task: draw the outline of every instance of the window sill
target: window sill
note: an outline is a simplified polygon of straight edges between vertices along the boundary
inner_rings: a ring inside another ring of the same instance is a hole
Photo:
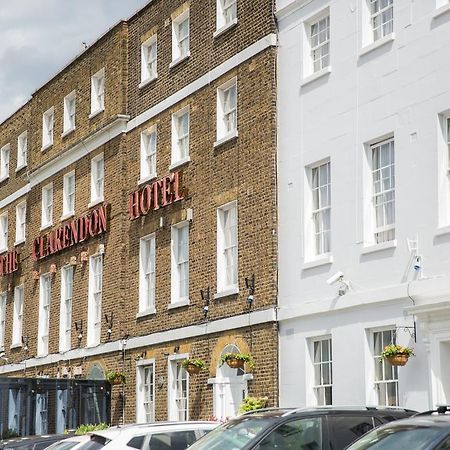
[[[215,300],[219,300],[219,299],[227,297],[238,294],[239,292],[239,287],[237,286],[215,293],[213,297],[214,299]]]
[[[190,51],[187,52],[187,53],[181,56],[174,60],[169,64],[169,68],[171,69],[173,68],[182,62],[190,57]]]
[[[436,229],[435,236],[441,236],[445,235],[450,234],[450,225],[446,225],[448,226],[443,226]]]
[[[216,148],[220,146],[225,143],[237,138],[238,136],[238,131],[236,130],[232,131],[232,132],[220,139],[215,142],[214,143],[214,148]]]
[[[156,173],[139,179],[137,183],[139,185],[141,185],[153,180],[157,178],[157,174]]]
[[[62,222],[70,218],[74,217],[74,212],[70,212],[70,213],[65,214],[60,218],[60,222]]]
[[[364,246],[361,251],[361,254],[367,254],[385,250],[398,247],[397,246],[397,240],[394,240],[386,242],[383,243]]]
[[[8,250],[8,248],[6,247],[1,249],[0,250],[0,255],[7,252]]]
[[[168,310],[188,306],[190,305],[189,299],[184,299],[180,301],[179,301],[169,304],[167,308]]]
[[[51,228],[53,225],[52,223],[48,223],[48,224],[41,225],[40,230],[41,231]]]
[[[392,33],[362,48],[359,52],[359,57],[363,56],[386,44],[395,40],[395,33]]]
[[[9,174],[8,176],[3,176],[5,177],[0,178],[0,183],[8,179],[9,178]]]
[[[75,127],[73,127],[65,131],[61,134],[61,138],[64,138],[70,134],[75,131]]]
[[[444,5],[435,10],[432,15],[432,18],[435,19],[446,13],[450,11],[450,4],[446,4],[448,5]]]
[[[326,254],[316,258],[316,259],[306,261],[303,265],[303,270],[304,270],[325,265],[333,263],[333,256],[330,254]]]
[[[15,343],[11,344],[10,349],[13,349],[22,348],[22,344],[21,342],[19,343]]]
[[[92,208],[92,207],[96,206],[101,203],[104,202],[104,198],[97,198],[99,199],[90,200],[92,201],[88,204],[88,208]]]
[[[174,162],[170,164],[169,169],[171,171],[180,167],[190,162],[191,161],[189,156],[186,157],[178,161]]]
[[[156,310],[154,306],[153,308],[151,308],[141,311],[136,314],[136,319],[142,318],[145,317],[156,314]]]
[[[99,109],[90,113],[88,117],[90,119],[94,118],[95,117],[101,113],[104,112],[104,108],[100,108],[102,109]]]
[[[139,83],[138,87],[141,89],[148,85],[152,82],[156,80],[158,76],[157,73],[151,77],[144,80]]]
[[[25,241],[25,238],[14,242],[14,246],[17,246],[22,244],[25,243],[26,239]]]
[[[301,80],[300,85],[302,87],[310,83],[331,73],[331,66],[328,66],[306,77]]]
[[[27,164],[23,164],[21,165],[16,167],[15,171],[16,173],[27,167]]]
[[[236,26],[238,22],[238,21],[237,17],[230,22],[218,29],[213,33],[213,37],[216,38],[220,36],[227,31],[232,28]]]
[[[42,145],[41,152],[47,151],[46,150],[53,146],[53,143],[49,143],[47,144],[43,146]]]

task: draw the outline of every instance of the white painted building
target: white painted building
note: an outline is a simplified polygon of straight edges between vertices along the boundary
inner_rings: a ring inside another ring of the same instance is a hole
[[[450,200],[448,127],[450,114],[450,1],[440,0],[278,0],[277,13],[279,32],[278,100],[279,118],[279,243],[280,404],[284,406],[331,403],[335,405],[394,404],[421,410],[450,401]],[[394,369],[387,363],[381,364],[377,357],[383,346],[395,340],[400,344],[414,347],[415,353],[406,366]],[[326,281],[338,277],[342,271],[342,278],[329,286]],[[417,343],[413,338],[415,321],[417,325]]]

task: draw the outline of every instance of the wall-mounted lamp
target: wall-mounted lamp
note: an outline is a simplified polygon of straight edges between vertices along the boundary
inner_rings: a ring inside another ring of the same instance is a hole
[[[207,318],[209,310],[210,298],[210,288],[208,285],[208,288],[204,291],[205,290],[200,290],[201,300],[202,298],[203,304],[203,312],[205,319]]]
[[[247,304],[249,308],[251,308],[253,304],[254,299],[255,285],[255,276],[253,273],[252,276],[247,278],[246,276],[245,281],[245,283],[247,290],[248,288]]]
[[[34,270],[33,272],[32,270],[32,277],[34,281],[39,280],[40,276],[40,272],[38,270]]]
[[[107,327],[107,332],[106,330],[108,340],[111,340],[113,323],[113,312],[111,312],[109,316],[106,313],[105,315],[105,319]]]
[[[75,256],[71,256],[69,262],[70,265],[72,266],[76,266],[77,264],[77,257]]]
[[[49,272],[54,275],[55,273],[56,275],[57,269],[57,268],[56,264],[53,263],[50,265]]]
[[[174,353],[178,353],[180,349],[180,346],[178,345],[176,345],[173,350]]]
[[[25,352],[29,351],[28,350],[28,336],[24,337],[23,335],[21,339],[22,341],[22,347]]]
[[[88,262],[89,256],[89,252],[87,251],[82,251],[80,255],[80,259],[82,263],[83,264]]]
[[[75,328],[77,332],[78,347],[80,347],[82,338],[83,338],[83,319],[80,319],[80,321],[75,321]]]

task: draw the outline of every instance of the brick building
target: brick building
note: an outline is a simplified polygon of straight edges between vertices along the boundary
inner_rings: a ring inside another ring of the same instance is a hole
[[[177,0],[154,0],[128,20],[120,22],[33,94],[29,102],[0,125],[0,345],[4,349],[2,376],[103,379],[108,371],[125,372],[127,384],[112,388],[112,421],[183,420],[234,415],[244,395],[268,395],[271,406],[278,402],[276,301],[277,295],[276,146],[276,42],[272,0],[235,1]],[[243,371],[219,364],[222,353],[239,351],[253,355],[255,369]],[[180,364],[186,357],[204,359],[207,370],[189,377]],[[47,431],[65,428],[64,418],[49,426]],[[12,404],[9,415],[18,415]],[[45,407],[39,412],[45,423]]]

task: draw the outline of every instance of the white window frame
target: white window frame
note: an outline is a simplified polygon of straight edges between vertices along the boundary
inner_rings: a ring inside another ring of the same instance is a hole
[[[156,235],[153,233],[140,239],[139,266],[139,311],[138,315],[142,315],[151,314],[156,312],[155,306],[156,296]]]
[[[8,213],[6,212],[0,215],[0,253],[3,252],[7,251],[8,247]]]
[[[172,61],[169,66],[172,67],[190,56],[190,17],[189,8],[184,11],[172,20]],[[182,24],[186,22],[187,21],[187,36],[180,36],[180,29]],[[184,48],[184,41],[188,43],[185,46],[187,48]]]
[[[156,124],[148,129],[142,132],[140,136],[140,178],[139,183],[143,183],[157,177],[156,163],[157,153],[157,129]]]
[[[38,333],[37,356],[44,356],[48,355],[49,345],[49,334],[51,298],[52,286],[52,275],[48,273],[41,275],[40,279],[39,300],[39,312]]]
[[[140,88],[146,85],[157,78],[157,60],[158,54],[157,39],[157,35],[156,33],[141,44],[141,81],[139,85]]]
[[[371,175],[372,201],[373,233],[373,242],[376,244],[382,244],[388,242],[395,241],[395,174],[395,145],[394,136],[375,143],[370,145],[370,155]],[[384,145],[389,145],[393,155],[393,161],[391,157],[391,164],[382,166],[375,169],[373,165],[373,156],[377,148],[380,152],[385,149]],[[377,223],[377,207],[383,206],[383,223],[388,220],[385,216],[390,203],[393,203],[393,223],[385,223],[380,226]],[[388,169],[392,172],[390,178],[392,178],[394,184],[389,188],[385,189],[382,182],[383,178],[383,173]],[[376,177],[379,173],[380,179],[381,190],[377,191],[375,186],[377,185]],[[383,199],[387,196],[390,196],[391,192],[393,196],[393,200],[382,201],[382,203],[378,203],[379,199]]]
[[[4,351],[5,347],[5,342],[6,320],[6,314],[7,296],[7,292],[2,292],[4,293],[0,293],[0,350]]]
[[[76,91],[74,90],[64,98],[64,106],[63,127],[63,137],[75,130],[76,126]]]
[[[75,170],[74,170],[64,175],[63,180],[63,214],[62,219],[64,219],[73,216],[75,213],[75,197],[76,187]],[[71,184],[70,179],[74,179],[72,185]]]
[[[5,180],[9,178],[10,164],[10,144],[5,144],[0,150],[0,182]]]
[[[42,188],[41,195],[41,230],[52,226],[53,222],[53,183],[50,183]]]
[[[168,356],[168,421],[189,421],[189,375],[181,364],[183,360],[188,358],[190,354],[177,354]],[[186,380],[186,397],[180,396],[178,391],[180,386],[179,381]],[[185,399],[186,404],[184,408],[180,408],[181,399]]]
[[[155,396],[156,392],[155,388],[156,382],[155,378],[156,374],[155,369],[155,359],[138,360],[136,367],[136,423],[150,423],[155,421],[155,403],[156,405]],[[148,384],[148,380],[145,375],[149,369],[153,375],[153,383]]]
[[[217,92],[217,110],[216,114],[217,118],[216,125],[216,138],[217,140],[214,145],[216,146],[238,135],[237,126],[238,115],[237,114],[238,99],[237,82],[237,78],[235,77],[218,87]],[[230,94],[234,89],[234,103],[229,102]]]
[[[13,320],[12,341],[11,348],[22,347],[22,337],[23,315],[24,291],[24,284],[16,286],[14,290],[14,299]]]
[[[91,255],[89,259],[89,287],[88,310],[87,344],[90,347],[100,344],[101,338],[101,328],[102,316],[101,312],[103,289],[103,255],[101,254]],[[98,273],[94,273],[95,265],[100,261],[97,267],[100,269]],[[99,285],[96,285],[96,281],[95,277],[99,277]]]
[[[373,0],[361,0],[361,18],[362,22],[361,33],[361,42],[362,50],[361,54],[364,54],[369,51],[395,39],[394,27],[395,27],[395,0],[386,0],[392,2],[392,6],[390,5],[384,7],[377,11],[372,11],[372,4]],[[380,24],[381,28],[381,33],[377,35],[376,31],[374,31],[380,27],[374,25],[374,21],[377,21],[377,17],[382,17],[388,10],[392,10],[392,19]],[[385,28],[386,24],[390,24]]]
[[[238,254],[239,242],[238,235],[239,231],[238,222],[238,205],[236,200],[217,208],[217,294],[229,294],[239,292],[238,273]],[[230,219],[229,213],[234,210],[235,222],[235,236],[232,235],[232,230],[226,227],[229,222],[225,223],[225,215]],[[228,266],[229,254],[234,255],[231,267]],[[230,241],[227,244],[227,236]]]
[[[190,161],[189,151],[190,129],[190,110],[189,105],[172,114],[172,140],[171,163],[170,169],[172,169],[189,161]],[[180,130],[182,119],[186,114],[187,120],[187,132]]]
[[[226,30],[233,26],[237,24],[238,20],[237,7],[237,0],[217,0],[216,7],[216,32],[214,33],[214,37],[218,36]]]
[[[20,134],[17,139],[17,163],[16,172],[23,168],[27,166],[28,144],[28,133],[26,129],[25,131]]]
[[[53,145],[54,125],[54,107],[52,107],[43,113],[42,124],[42,147],[41,152],[47,149]]]
[[[21,244],[21,243],[25,242],[26,236],[26,202],[24,201],[16,205],[16,220],[15,241],[15,245]]]
[[[385,359],[380,359],[380,354],[375,354],[375,334],[380,333],[381,337],[382,337],[380,350],[383,350],[385,346],[394,343],[396,331],[394,327],[386,327],[381,329],[371,330],[370,337],[371,352],[373,364],[373,386],[375,393],[376,404],[380,406],[388,406],[387,386],[385,388],[384,399],[382,399],[382,394],[381,390],[383,385],[394,384],[396,396],[396,400],[395,404],[389,406],[399,406],[399,394],[398,371],[397,366],[393,366]],[[381,369],[381,378],[377,381],[377,374],[376,365],[380,365]],[[385,333],[390,331],[390,339],[383,339],[383,333]],[[386,377],[387,372],[391,374],[391,378]]]
[[[183,221],[171,227],[171,304],[169,307],[183,306],[189,304],[189,240],[190,236],[189,221]],[[180,234],[184,232],[180,230],[187,230],[187,240],[186,244],[187,260],[180,258],[179,251],[180,253],[179,244]],[[183,267],[187,267],[185,275],[185,282],[187,285],[187,295],[181,296],[181,285],[182,281]]]
[[[317,337],[311,340],[311,359],[313,370],[313,388],[315,400],[317,406],[329,406],[333,404],[333,371],[332,340],[332,336],[323,336],[321,337]],[[323,359],[323,347],[324,343],[327,343],[329,350],[329,359]],[[328,365],[329,369],[329,378],[328,382],[324,382],[324,369],[326,370]],[[330,389],[331,402],[326,402],[326,391]],[[316,358],[316,345],[318,345],[319,358]]]
[[[104,154],[102,153],[92,158],[91,163],[91,199],[89,206],[92,206],[103,201],[104,199],[104,183],[105,167]],[[101,168],[101,171],[98,169]]]
[[[63,267],[61,270],[61,288],[60,311],[60,321],[59,344],[59,352],[65,352],[71,349],[72,314],[73,292],[74,267],[69,265]]]
[[[106,80],[105,73],[105,68],[102,68],[94,74],[91,78],[91,112],[88,118],[91,118],[104,111],[105,107],[105,84]]]

